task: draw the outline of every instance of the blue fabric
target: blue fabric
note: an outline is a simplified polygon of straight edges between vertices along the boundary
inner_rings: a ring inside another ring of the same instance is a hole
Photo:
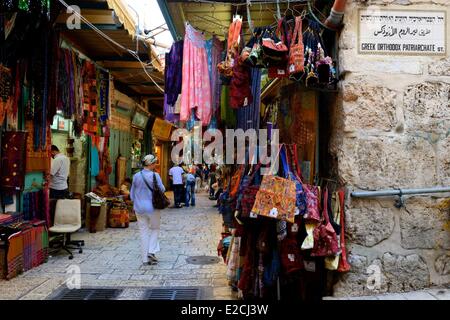
[[[98,176],[100,168],[99,161],[99,154],[97,148],[94,146],[92,146],[91,149],[91,176],[95,177]]]
[[[161,191],[165,192],[165,188],[162,182],[161,178],[158,174],[144,168],[141,175],[141,171],[134,175],[130,192],[130,197],[134,205],[134,209],[137,214],[152,214],[154,210],[152,199],[152,193],[145,183],[143,178],[151,188],[154,188],[154,180],[153,176],[155,173],[158,186]]]
[[[253,129],[257,130],[259,127],[260,112],[260,108],[261,84],[261,78],[262,70],[259,68],[252,68],[251,75],[251,90],[253,99],[252,103],[247,106],[239,108],[237,111],[237,128],[243,129],[245,131],[249,129]]]
[[[188,207],[189,207],[189,202],[191,206],[195,206],[195,181],[193,182],[187,182],[186,185],[186,195],[185,206]]]

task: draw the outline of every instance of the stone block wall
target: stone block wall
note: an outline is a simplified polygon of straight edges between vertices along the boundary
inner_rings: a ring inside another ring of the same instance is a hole
[[[447,32],[447,57],[417,56],[361,55],[357,52],[358,9],[373,5],[391,9],[447,10],[447,30],[450,30],[450,0],[348,0],[344,21],[345,26],[340,35],[339,52],[339,69],[341,74],[340,95],[333,116],[333,132],[330,144],[330,154],[338,159],[336,171],[342,184],[346,186],[349,194],[355,189],[369,190],[445,186],[450,185],[450,32]],[[428,196],[405,196],[405,206],[399,209],[394,206],[394,197],[363,199],[347,197],[346,216],[347,244],[352,271],[340,276],[334,287],[334,296],[363,295],[414,290],[435,285],[450,284],[450,208],[441,204],[450,194],[435,194]]]

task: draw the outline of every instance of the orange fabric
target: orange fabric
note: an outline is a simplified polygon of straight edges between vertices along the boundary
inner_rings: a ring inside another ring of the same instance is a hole
[[[235,173],[231,179],[230,184],[230,191],[229,193],[231,198],[234,198],[236,195],[239,189],[240,183],[241,180],[244,172],[245,167],[242,164],[241,166]]]
[[[241,32],[242,24],[242,19],[236,17],[230,25],[228,35],[228,41],[227,48],[229,52],[233,47],[237,47],[239,44],[239,37]]]

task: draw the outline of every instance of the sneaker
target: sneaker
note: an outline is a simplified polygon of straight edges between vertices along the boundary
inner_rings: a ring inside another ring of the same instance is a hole
[[[156,258],[155,254],[149,254],[148,257],[151,263],[152,262],[158,263],[158,259]]]

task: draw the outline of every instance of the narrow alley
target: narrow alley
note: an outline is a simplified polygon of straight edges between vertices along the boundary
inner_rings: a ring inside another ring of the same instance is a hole
[[[62,251],[58,254],[49,258],[47,262],[8,281],[0,279],[0,299],[34,299],[39,300],[50,299],[60,290],[65,287],[72,266],[78,266],[81,273],[81,288],[102,287],[124,289],[118,299],[142,299],[146,288],[161,287],[203,287],[203,299],[232,299],[232,289],[227,285],[226,274],[226,266],[221,257],[217,257],[217,244],[220,237],[222,219],[216,208],[211,207],[215,204],[207,198],[206,194],[199,194],[197,207],[164,210],[161,217],[161,233],[160,237],[161,251],[158,256],[160,261],[158,265],[143,265],[140,256],[140,243],[137,222],[130,223],[130,228],[118,229],[107,228],[104,232],[90,233],[83,230],[74,235],[73,239],[84,239],[85,245],[82,255],[75,251],[73,260],[69,260],[67,255]],[[214,256],[221,260],[217,263],[204,265],[188,264],[185,259],[192,256]]]

